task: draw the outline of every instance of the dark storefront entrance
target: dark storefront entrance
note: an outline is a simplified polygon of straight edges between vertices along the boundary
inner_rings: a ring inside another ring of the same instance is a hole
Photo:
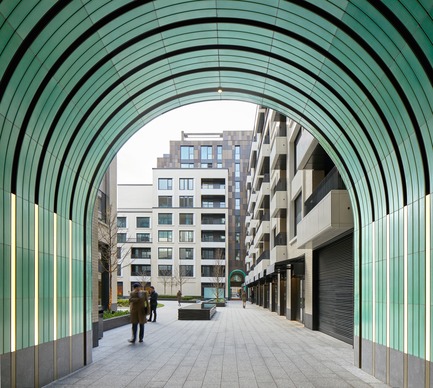
[[[351,234],[336,242],[314,252],[314,275],[315,279],[314,300],[314,305],[315,329],[348,343],[353,344],[353,278],[353,235]]]

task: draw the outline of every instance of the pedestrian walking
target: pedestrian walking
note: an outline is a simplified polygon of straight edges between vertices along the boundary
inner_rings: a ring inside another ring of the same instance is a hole
[[[181,305],[182,292],[180,290],[177,292],[177,296],[178,306],[182,306]]]
[[[148,295],[147,291],[141,289],[141,285],[138,283],[134,283],[133,290],[130,294],[129,302],[130,304],[130,313],[132,328],[132,337],[128,341],[135,344],[137,336],[137,329],[139,325],[139,342],[142,343],[144,338],[144,324],[148,321],[146,320],[147,310],[149,305],[148,300]]]
[[[157,308],[158,300],[157,302],[158,297],[158,293],[155,290],[154,286],[151,286],[150,289],[150,311],[149,322],[156,322],[157,316],[156,310]],[[153,317],[153,321],[152,319]]]
[[[241,297],[243,305],[243,308],[247,308],[246,307],[247,296],[245,290],[242,290]]]

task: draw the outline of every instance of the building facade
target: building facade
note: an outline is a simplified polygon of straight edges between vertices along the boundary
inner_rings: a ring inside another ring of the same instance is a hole
[[[153,169],[153,185],[119,185],[119,242],[118,251],[119,258],[124,264],[118,279],[118,295],[128,295],[132,283],[138,281],[156,286],[161,294],[174,295],[179,288],[184,295],[200,297],[208,299],[217,297],[237,298],[245,279],[245,262],[244,229],[246,194],[244,189],[251,141],[251,131],[225,131],[218,134],[182,134],[181,141],[170,141],[170,153],[158,159],[157,168]]]
[[[349,196],[334,164],[315,139],[297,123],[272,110],[261,108],[257,113],[250,158],[247,182],[248,203],[246,223],[247,236],[245,240],[246,248],[247,283],[250,295],[256,303],[290,319],[300,321],[308,328],[320,330],[349,343],[353,343],[353,218]]]

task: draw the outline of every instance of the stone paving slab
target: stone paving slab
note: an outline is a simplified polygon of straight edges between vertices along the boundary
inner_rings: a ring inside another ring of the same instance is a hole
[[[194,321],[178,320],[177,302],[167,301],[163,308],[158,309],[158,322],[146,323],[144,343],[129,344],[127,340],[132,332],[129,325],[105,332],[97,348],[93,348],[93,363],[64,378],[52,383],[46,387],[116,387],[213,388],[261,388],[282,387],[286,388],[359,387],[383,388],[388,386],[353,365],[354,354],[351,346],[319,332],[305,329],[302,324],[290,321],[261,307],[249,304],[243,310],[241,301],[229,301],[226,307],[219,307],[211,321]]]

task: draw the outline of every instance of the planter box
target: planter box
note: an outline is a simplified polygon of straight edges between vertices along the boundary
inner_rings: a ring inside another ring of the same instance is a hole
[[[214,304],[202,303],[204,304],[195,304],[184,307],[178,308],[178,320],[210,320],[216,312],[216,305]]]
[[[115,317],[103,320],[103,331],[107,331],[116,328],[126,325],[131,323],[130,316],[129,314],[123,316]]]

